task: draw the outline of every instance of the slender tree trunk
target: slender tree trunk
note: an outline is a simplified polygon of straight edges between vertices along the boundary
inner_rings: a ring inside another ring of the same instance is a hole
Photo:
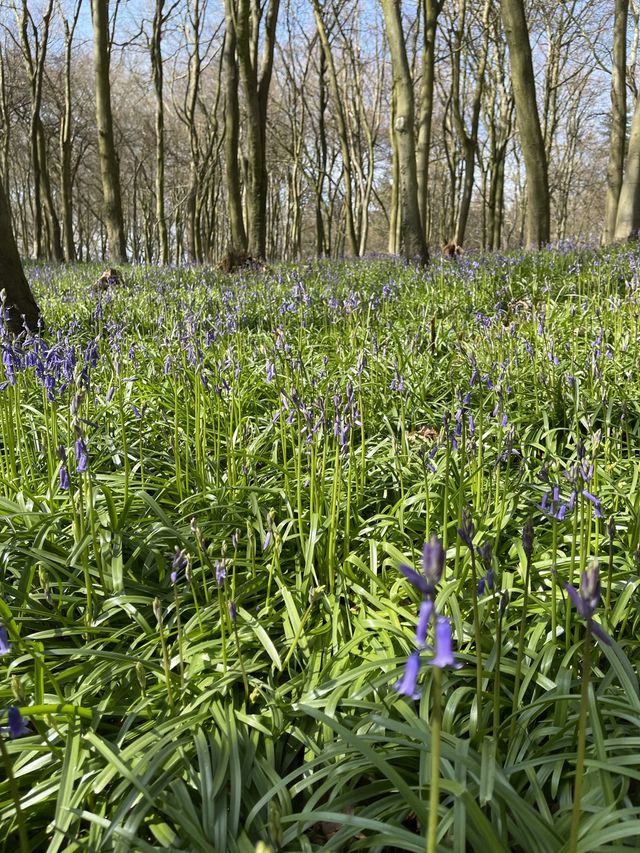
[[[628,0],[615,0],[612,82],[611,96],[612,104],[612,121],[607,176],[607,190],[605,214],[605,221],[602,238],[603,245],[611,243],[615,237],[617,211],[623,179],[624,159],[626,136],[626,50],[628,7]]]
[[[390,47],[396,110],[393,126],[398,154],[399,178],[399,205],[404,256],[409,260],[425,263],[428,261],[428,252],[418,204],[414,119],[414,93],[403,34],[399,0],[381,0],[385,21],[387,36]]]
[[[242,194],[238,156],[240,132],[240,119],[238,95],[238,70],[236,52],[236,35],[234,17],[233,0],[225,0],[225,37],[223,51],[225,91],[225,137],[224,141],[227,206],[230,234],[230,248],[232,252],[244,252],[247,248],[247,239],[243,217]]]
[[[537,107],[535,83],[528,30],[525,15],[523,0],[501,0],[501,10],[509,51],[516,110],[516,117],[525,164],[527,187],[527,247],[537,248],[549,242],[550,234],[550,204],[547,163]]]
[[[76,6],[71,24],[64,18],[65,43],[64,62],[64,104],[59,139],[60,173],[60,186],[63,228],[64,254],[67,261],[72,263],[76,258],[76,253],[73,236],[72,175],[72,111],[71,88],[71,58],[73,37],[79,14],[81,4],[80,0]]]
[[[346,235],[349,246],[349,250],[352,255],[357,256],[359,251],[359,243],[356,232],[353,209],[352,186],[351,157],[349,145],[347,124],[342,97],[328,35],[319,0],[313,0],[313,5],[317,31],[324,54],[331,94],[334,104],[335,116],[337,121],[342,161],[342,171],[344,187],[344,206]]]
[[[48,166],[48,161],[44,128],[39,117],[38,119],[37,134],[38,156],[40,167],[41,195],[44,205],[47,227],[49,252],[48,258],[61,263],[64,259],[60,225],[53,201]]]
[[[453,116],[463,153],[464,173],[462,187],[462,194],[457,219],[454,240],[459,246],[464,244],[474,185],[475,158],[478,141],[479,122],[484,86],[489,47],[489,15],[491,8],[491,0],[485,0],[482,21],[482,47],[476,77],[476,84],[472,101],[470,130],[466,131],[460,94],[460,58],[462,51],[462,37],[466,13],[466,0],[461,0],[461,9],[459,17],[459,26],[454,45],[454,54],[452,61],[453,92],[452,96]]]
[[[164,127],[163,72],[162,43],[162,31],[164,23],[164,0],[156,0],[150,48],[152,75],[155,99],[155,158],[156,162],[155,181],[155,212],[158,231],[160,254],[160,262],[164,265],[169,264],[169,254],[168,233],[165,212],[165,150]]]
[[[318,160],[318,170],[315,185],[315,211],[316,233],[316,257],[324,257],[327,253],[323,212],[323,197],[328,155],[325,117],[327,105],[327,98],[325,81],[326,73],[326,56],[320,44],[319,59],[318,122],[318,136],[317,140]]]
[[[31,331],[37,331],[40,314],[38,306],[34,299],[25,276],[15,240],[11,223],[11,217],[3,185],[0,180],[0,290],[4,290],[5,308],[5,321],[9,330],[16,334],[21,333],[25,325]]]
[[[114,137],[110,87],[109,0],[91,0],[91,7],[94,43],[95,86],[96,90],[96,118],[98,133],[98,144],[105,216],[110,256],[115,263],[126,263],[127,255],[121,195],[119,166]]]
[[[431,141],[433,105],[434,94],[435,44],[438,17],[443,7],[443,0],[421,0],[424,11],[423,54],[422,77],[420,89],[420,104],[418,116],[418,137],[416,155],[419,210],[426,238],[428,194],[429,164]]]

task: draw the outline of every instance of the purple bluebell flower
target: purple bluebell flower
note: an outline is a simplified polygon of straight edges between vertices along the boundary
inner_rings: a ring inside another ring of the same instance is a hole
[[[582,489],[582,495],[593,504],[594,508],[594,515],[597,519],[602,517],[601,504],[600,500],[594,495],[586,489]]]
[[[424,599],[420,605],[419,616],[416,631],[416,643],[421,647],[425,646],[429,626],[434,610],[434,605],[432,599]]]
[[[59,478],[59,486],[61,490],[65,491],[69,490],[70,486],[70,480],[68,471],[65,464],[63,463],[60,469]]]
[[[449,666],[456,669],[461,668],[461,664],[456,662],[453,652],[453,645],[450,621],[447,617],[440,616],[436,618],[435,635],[435,656],[427,663],[441,669]]]
[[[76,470],[80,473],[88,471],[88,457],[86,445],[82,438],[78,438],[75,443],[75,450],[77,462]]]
[[[462,526],[458,530],[458,534],[464,543],[469,549],[474,550],[473,540],[475,533],[475,525],[474,525],[471,513],[468,507],[465,507],[463,511]]]
[[[588,630],[605,644],[611,644],[611,639],[601,627],[593,618],[601,597],[601,588],[599,576],[599,564],[597,560],[592,560],[582,574],[580,588],[578,592],[573,585],[565,582],[564,587],[577,611],[586,621]]]
[[[179,549],[176,545],[175,552],[172,563],[172,569],[170,576],[171,583],[175,585],[177,581],[179,571],[186,569],[188,562],[188,557],[185,549]]]
[[[418,651],[413,651],[407,660],[403,677],[395,683],[394,688],[399,694],[412,699],[416,699],[420,698],[420,693],[417,689],[417,680],[420,669],[420,656]]]
[[[274,380],[276,375],[276,370],[275,365],[272,361],[267,361],[266,366],[266,382],[270,383]]]
[[[224,558],[220,560],[215,560],[214,566],[215,564],[216,580],[218,586],[223,586],[226,576],[226,561]]]
[[[234,626],[236,625],[237,617],[237,613],[236,609],[235,604],[233,600],[229,600],[228,604],[228,608],[231,621]]]
[[[445,553],[441,542],[434,534],[429,542],[424,544],[422,562],[423,574],[420,574],[406,564],[400,564],[399,569],[412,584],[417,589],[425,595],[432,598],[435,593],[435,588],[441,578],[444,565]]]
[[[16,738],[30,733],[30,730],[19,709],[12,705],[8,710],[8,725],[9,733],[11,738]]]
[[[493,569],[490,569],[485,576],[479,579],[477,587],[479,595],[483,595],[486,590],[494,591],[494,574]]]
[[[0,622],[0,655],[8,654],[13,646],[9,640],[7,632],[5,626]]]

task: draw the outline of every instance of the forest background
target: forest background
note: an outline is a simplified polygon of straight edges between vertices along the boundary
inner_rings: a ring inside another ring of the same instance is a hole
[[[422,229],[429,245],[451,238],[468,247],[497,250],[529,242],[522,129],[518,132],[504,9],[494,0],[380,4],[360,0],[217,3],[200,0],[107,3],[102,0],[13,0],[0,4],[0,164],[20,253],[42,260],[128,259],[134,262],[215,262],[232,246],[267,258],[291,260],[314,256],[354,256],[403,250],[399,138],[401,124],[389,45],[394,44],[384,6],[402,15],[401,39],[412,81],[416,174]],[[635,79],[640,20],[636,3],[532,1],[525,6],[537,98],[540,149],[545,162],[550,222],[541,242],[575,239],[594,242],[613,238],[629,111],[637,94]],[[105,96],[112,115],[112,171],[106,186],[99,141],[105,138]],[[97,39],[103,38],[107,63],[94,75]],[[604,226],[607,192],[613,192],[613,225]],[[120,223],[113,224],[114,208],[121,206]]]

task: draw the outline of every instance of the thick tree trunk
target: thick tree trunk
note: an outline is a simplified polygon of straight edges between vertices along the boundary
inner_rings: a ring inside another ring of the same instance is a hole
[[[630,132],[626,169],[619,197],[614,237],[615,241],[625,241],[636,237],[640,228],[640,97],[637,97]]]
[[[95,84],[96,92],[96,117],[98,133],[98,147],[100,162],[105,216],[110,256],[113,261],[119,263],[127,263],[126,241],[122,208],[119,167],[114,138],[109,74],[110,64],[109,35],[109,0],[91,0],[91,7],[94,43]]]
[[[612,121],[607,176],[607,190],[604,227],[602,238],[603,245],[611,243],[615,237],[617,210],[623,179],[624,160],[626,137],[626,47],[628,8],[628,0],[615,0],[612,82],[611,96],[612,106]]]
[[[248,0],[237,0],[236,33],[236,46],[247,114],[247,185],[246,189],[248,253],[256,258],[264,258],[266,253],[268,180],[266,158],[266,134],[268,94],[272,75],[276,25],[279,8],[279,0],[269,0],[265,18],[264,32],[259,35],[258,28],[262,12]],[[263,44],[259,70],[257,46]]]
[[[428,253],[418,202],[414,117],[414,93],[403,34],[399,0],[381,0],[391,55],[393,82],[396,109],[393,127],[397,148],[399,175],[399,208],[403,249],[404,256],[409,260],[427,263]]]
[[[537,248],[549,242],[550,234],[550,205],[547,163],[537,107],[535,83],[528,30],[525,15],[523,0],[501,0],[501,10],[509,51],[516,110],[516,117],[525,164],[527,187],[527,235],[526,240],[528,248]]]
[[[40,314],[38,306],[34,299],[25,276],[12,229],[10,213],[3,185],[0,180],[0,291],[4,291],[4,297],[5,321],[8,329],[15,334],[21,333],[25,326],[31,331],[37,331]]]

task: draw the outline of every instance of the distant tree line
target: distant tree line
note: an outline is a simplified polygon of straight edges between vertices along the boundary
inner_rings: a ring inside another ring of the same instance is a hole
[[[286,259],[392,252],[426,262],[429,247],[445,239],[485,249],[539,245],[569,238],[629,239],[640,226],[640,109],[635,75],[640,28],[637,7],[626,0],[603,2],[524,0],[429,0],[360,2],[356,0],[155,0],[154,4],[126,4],[104,0],[4,0],[0,5],[0,174],[5,191],[7,217],[21,254],[48,261],[100,259],[154,263],[215,262],[231,249],[258,258]]]

